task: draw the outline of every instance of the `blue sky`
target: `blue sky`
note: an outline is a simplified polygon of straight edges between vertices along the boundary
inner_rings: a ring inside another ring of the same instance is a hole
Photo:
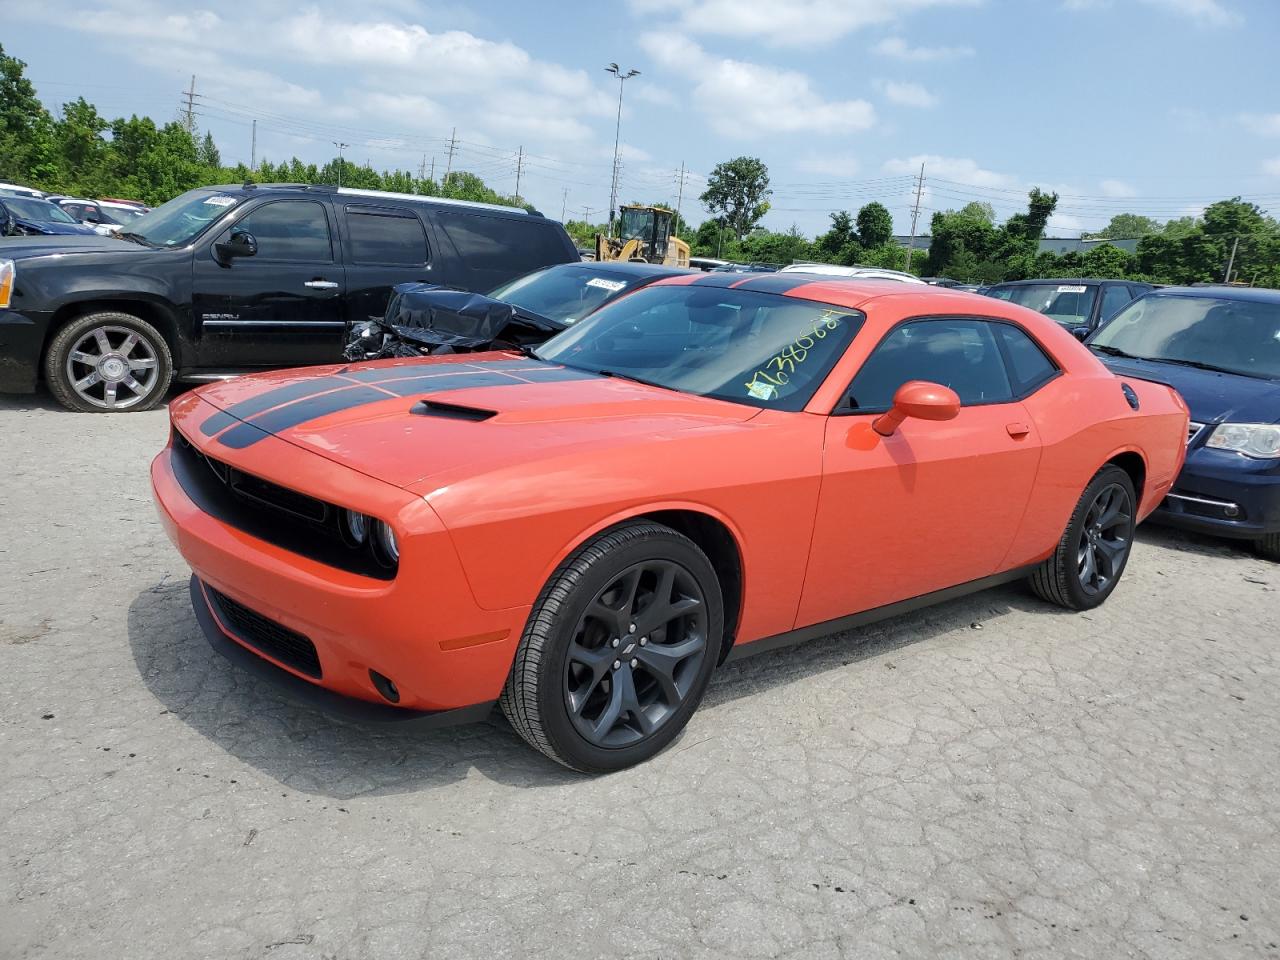
[[[680,163],[689,171],[683,208],[695,223],[706,215],[695,199],[714,163],[743,153],[761,157],[770,168],[775,194],[768,227],[824,230],[828,212],[878,199],[891,208],[900,232],[909,228],[914,173],[926,163],[922,217],[978,199],[992,202],[1003,217],[1018,208],[1033,183],[1063,195],[1051,232],[1068,237],[1100,226],[1122,210],[1166,218],[1198,212],[1206,202],[1239,193],[1280,214],[1280,2],[1273,0],[621,0],[597,4],[375,0],[299,4],[277,0],[168,3],[139,0],[0,0],[4,50],[28,62],[28,74],[50,108],[82,94],[110,117],[134,112],[171,120],[194,72],[201,128],[211,130],[226,161],[249,160],[251,119],[258,119],[258,157],[324,162],[345,141],[347,157],[385,167],[444,169],[451,130],[458,130],[454,165],[473,170],[501,191],[514,191],[518,148],[524,148],[521,194],[549,214],[599,218],[608,203],[618,83],[602,69],[610,60],[642,73],[625,84],[621,201],[676,201]]]

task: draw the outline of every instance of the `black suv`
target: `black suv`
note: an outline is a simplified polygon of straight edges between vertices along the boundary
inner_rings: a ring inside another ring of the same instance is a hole
[[[1069,329],[1077,338],[1082,340],[1134,299],[1154,289],[1153,285],[1145,282],[1081,278],[1069,279],[1031,279],[998,283],[985,291],[985,295],[1030,308],[1048,316]]]
[[[161,402],[171,379],[208,380],[256,369],[340,361],[349,324],[382,316],[393,284],[423,280],[482,292],[542,266],[580,260],[575,246],[559,223],[522,209],[439,198],[323,186],[247,184],[201,188],[180,195],[108,237],[29,237],[0,239],[0,393],[32,393],[41,375],[61,404],[82,411],[144,410]]]

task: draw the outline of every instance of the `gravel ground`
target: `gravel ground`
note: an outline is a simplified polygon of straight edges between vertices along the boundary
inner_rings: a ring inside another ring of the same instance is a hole
[[[150,502],[146,466],[167,432],[164,412],[107,417],[69,414],[40,399],[0,401],[0,445],[10,466],[0,499],[0,853],[0,957],[115,958],[681,957],[1280,957],[1280,569],[1230,545],[1146,527],[1116,596],[1089,616],[1060,613],[1013,586],[722,669],[687,732],[668,752],[641,768],[594,780],[574,775],[535,755],[500,721],[421,737],[349,726],[283,703],[208,648],[189,610],[186,568],[161,531]]]

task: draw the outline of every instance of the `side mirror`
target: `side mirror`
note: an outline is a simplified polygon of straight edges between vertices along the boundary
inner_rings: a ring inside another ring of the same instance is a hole
[[[1070,331],[1073,336],[1078,340],[1083,342],[1088,337],[1091,332],[1090,328],[1085,325],[1079,325],[1071,328]]]
[[[7,209],[0,208],[0,236],[10,236],[16,234],[16,226],[13,218]]]
[[[900,424],[909,417],[933,421],[946,421],[958,416],[961,404],[958,395],[950,388],[933,382],[914,380],[902,384],[895,393],[892,408],[872,423],[873,429],[882,436],[891,436]]]
[[[255,256],[258,250],[256,238],[245,230],[234,230],[227,241],[215,244],[215,253],[220,262],[226,262],[234,258]]]

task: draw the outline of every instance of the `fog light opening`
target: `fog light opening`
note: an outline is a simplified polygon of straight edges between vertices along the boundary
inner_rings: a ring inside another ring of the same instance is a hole
[[[375,687],[382,696],[388,701],[392,703],[398,703],[400,700],[400,695],[398,689],[392,680],[371,669],[369,672],[370,678]]]
[[[1229,504],[1223,507],[1223,512],[1226,517],[1233,518],[1239,515],[1239,509],[1237,505],[1233,504]]]

